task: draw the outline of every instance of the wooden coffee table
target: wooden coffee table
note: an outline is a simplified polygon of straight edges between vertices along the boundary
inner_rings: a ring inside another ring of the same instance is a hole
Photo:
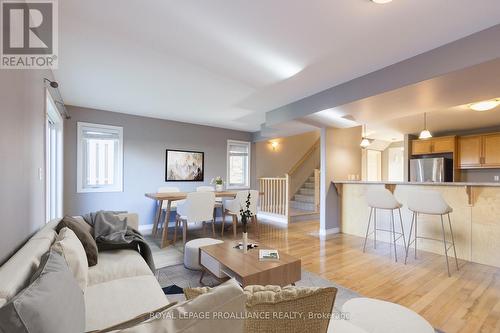
[[[200,247],[200,264],[204,268],[200,281],[201,281],[205,272],[209,272],[220,280],[230,278],[234,278],[244,287],[250,285],[275,285],[284,286],[293,284],[301,279],[301,260],[293,257],[279,250],[280,260],[273,260],[259,261],[259,249],[273,249],[259,242],[259,247],[249,250],[245,255],[241,249],[234,248],[238,242],[236,241],[226,241],[223,243]]]

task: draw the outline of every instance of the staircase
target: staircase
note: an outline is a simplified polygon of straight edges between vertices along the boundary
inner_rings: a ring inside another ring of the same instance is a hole
[[[299,189],[295,194],[290,202],[290,207],[299,210],[314,212],[316,211],[315,200],[315,191],[314,174],[312,174],[302,185]]]
[[[303,156],[285,175],[285,177],[271,177],[259,178],[259,189],[262,194],[259,197],[259,214],[268,218],[274,219],[280,222],[288,223],[298,221],[314,220],[319,218],[319,189],[320,185],[319,162],[320,157],[319,148],[319,138]]]
[[[289,213],[290,217],[290,222],[305,220],[310,219],[314,219],[318,218],[319,213],[318,208],[316,205],[317,200],[316,197],[317,195],[315,187],[315,176],[313,172],[306,180],[302,185],[297,191],[290,202],[290,209]]]

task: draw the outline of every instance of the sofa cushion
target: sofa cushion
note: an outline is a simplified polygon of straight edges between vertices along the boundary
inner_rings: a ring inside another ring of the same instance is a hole
[[[176,305],[162,313],[163,314],[152,320],[119,332],[124,333],[178,333],[221,332],[244,333],[244,326],[245,300],[245,295],[237,282],[232,279],[200,296],[194,299]]]
[[[109,281],[122,278],[146,275],[152,276],[151,270],[142,257],[137,251],[129,249],[121,249],[119,250],[112,250],[99,252],[97,265],[89,268],[88,285],[92,285]]]
[[[61,229],[54,244],[52,245],[52,249],[63,256],[68,266],[73,274],[81,289],[85,291],[88,279],[88,264],[86,255],[82,244],[75,234],[71,229],[64,227],[66,228]]]
[[[96,242],[94,239],[93,234],[92,227],[88,224],[81,218],[78,218],[69,216],[65,216],[56,227],[57,232],[66,227],[72,230],[76,235],[84,247],[87,258],[88,264],[90,267],[97,264],[98,256],[98,250]]]
[[[88,286],[84,295],[85,299],[86,315],[86,331],[101,329],[123,322],[144,313],[155,310],[169,303],[160,286],[155,277],[151,273],[149,275],[130,277],[105,282]]]
[[[30,278],[39,266],[42,255],[49,250],[55,236],[54,232],[53,237],[44,237],[35,239],[31,239],[5,263],[0,268],[0,299],[4,299],[4,303],[8,301],[28,285]]]
[[[49,332],[54,333],[79,333],[84,331],[85,325],[85,307],[82,292],[67,265],[63,257],[54,251],[49,251],[43,257],[39,268],[35,273],[29,286],[23,290],[8,303],[0,309],[0,332],[39,333]]]

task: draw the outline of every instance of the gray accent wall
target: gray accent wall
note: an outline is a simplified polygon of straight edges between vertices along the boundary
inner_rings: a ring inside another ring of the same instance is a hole
[[[64,168],[65,172],[64,189],[64,213],[74,215],[82,214],[102,209],[109,210],[125,210],[138,213],[140,224],[151,224],[154,218],[155,206],[154,201],[143,196],[147,192],[156,192],[159,186],[175,186],[185,191],[191,191],[201,185],[208,185],[213,177],[221,176],[226,180],[226,152],[228,139],[251,141],[252,133],[164,120],[143,117],[78,107],[67,106],[72,118],[65,123],[64,134],[65,147],[64,152]],[[78,121],[118,126],[122,126],[124,135],[124,175],[123,192],[105,193],[77,193],[76,189],[77,155],[77,125]],[[202,151],[205,153],[205,182],[165,182],[165,152],[167,148],[174,149]],[[255,169],[251,167],[252,171],[251,180]]]
[[[51,79],[53,74],[49,71],[39,70],[8,70],[2,69],[0,76],[0,91],[1,111],[0,132],[0,209],[2,218],[0,224],[0,264],[10,257],[27,239],[45,223],[45,184],[44,179],[39,177],[39,172],[44,173],[45,94],[44,77]]]

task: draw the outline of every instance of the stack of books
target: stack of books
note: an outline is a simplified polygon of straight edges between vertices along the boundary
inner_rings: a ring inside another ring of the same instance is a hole
[[[266,260],[279,260],[279,254],[277,250],[267,249],[262,249],[264,250],[259,250],[259,260],[265,261]]]

